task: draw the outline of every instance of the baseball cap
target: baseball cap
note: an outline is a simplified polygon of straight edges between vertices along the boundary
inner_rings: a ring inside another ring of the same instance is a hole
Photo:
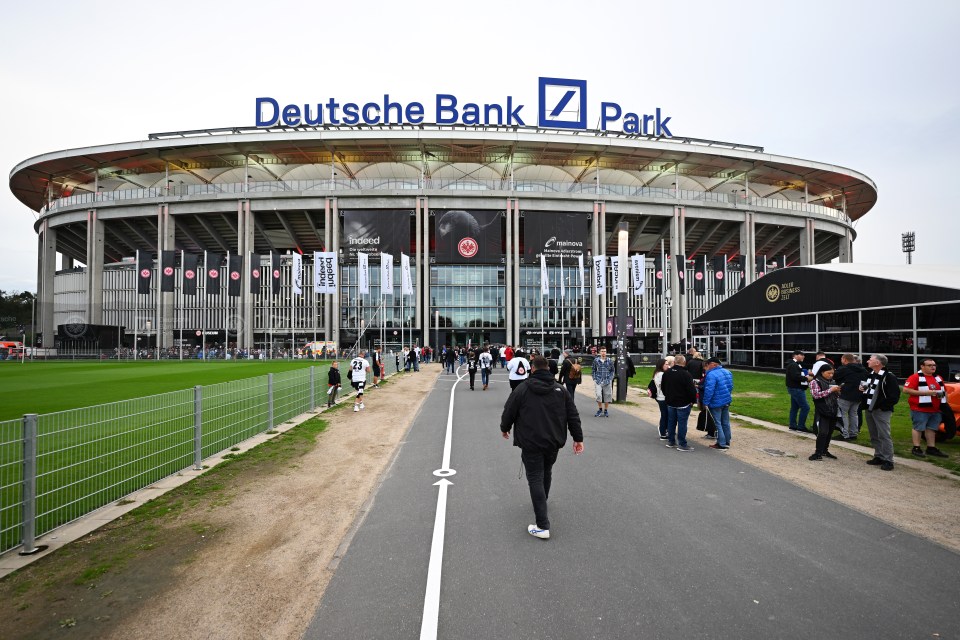
[[[713,363],[717,364],[722,365],[722,361],[718,358],[716,357],[712,357],[707,360],[707,363]]]

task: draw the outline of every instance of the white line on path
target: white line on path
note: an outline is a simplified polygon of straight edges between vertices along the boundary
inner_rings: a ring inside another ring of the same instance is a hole
[[[451,388],[443,454],[442,467],[432,473],[441,478],[434,486],[439,486],[437,504],[424,602],[420,636],[420,640],[436,640],[438,633],[438,625],[443,548],[444,544],[446,504],[448,487],[454,484],[445,478],[457,472],[449,467],[450,462],[455,389],[458,383],[464,378],[464,374],[458,372],[456,381]]]

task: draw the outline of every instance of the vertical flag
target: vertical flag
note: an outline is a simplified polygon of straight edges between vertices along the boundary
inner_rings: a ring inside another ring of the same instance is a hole
[[[758,278],[762,278],[767,272],[767,261],[766,256],[761,256],[757,255],[756,258],[756,273]]]
[[[271,295],[275,296],[279,295],[281,288],[281,257],[279,253],[273,252],[271,254]]]
[[[415,292],[413,290],[412,277],[410,263],[410,258],[408,255],[401,253],[401,295],[411,295]]]
[[[303,291],[302,257],[302,255],[298,252],[294,252],[290,255],[292,256],[291,273],[291,280],[293,292],[294,295],[302,295]]]
[[[182,270],[182,291],[183,295],[195,296],[197,294],[198,272],[198,266],[199,256],[196,254],[182,252],[181,260]]]
[[[207,252],[205,257],[206,287],[206,295],[219,295],[221,291],[220,265],[223,257],[219,254]]]
[[[381,296],[393,295],[393,255],[381,251]]]
[[[261,285],[261,277],[262,273],[261,262],[261,256],[256,253],[249,253],[249,292],[253,294],[259,293]]]
[[[714,275],[714,293],[720,295],[725,295],[726,264],[726,260],[725,256],[714,256],[712,259],[712,263]]]
[[[580,293],[582,299],[585,295],[585,288],[583,272],[584,272],[583,254],[582,253],[578,255],[578,267],[579,265],[578,273],[579,275]]]
[[[634,295],[643,296],[644,291],[645,269],[645,254],[636,254],[631,257],[632,276]]]
[[[174,250],[161,250],[160,279],[160,290],[163,292],[174,292],[174,287],[175,261],[176,259]]]
[[[238,297],[241,293],[241,282],[243,267],[243,260],[241,255],[237,254],[229,254],[228,259],[228,270],[229,274],[228,289],[228,295],[231,297]]]
[[[337,294],[337,256],[336,252],[314,252],[314,278],[315,292],[321,294]]]
[[[605,256],[601,254],[593,257],[593,274],[595,294],[600,295],[604,295],[606,290],[606,261]]]
[[[359,294],[369,294],[368,254],[361,252],[357,252],[358,262],[358,282]]]
[[[542,253],[540,257],[541,265],[541,294],[545,296],[549,295],[549,285],[547,269],[545,261],[545,257]]]
[[[665,274],[664,269],[664,262],[662,254],[656,254],[654,259],[655,261],[655,270],[656,292],[657,295],[663,295]]]
[[[137,294],[149,294],[152,274],[152,261],[150,255],[137,249],[136,256],[137,280]]]
[[[706,274],[707,270],[706,259],[706,255],[702,254],[694,259],[695,263],[694,286],[694,293],[697,295],[706,295]]]
[[[611,285],[613,293],[619,293],[620,289],[620,267],[619,256],[610,256],[611,271],[612,279]]]
[[[676,258],[678,274],[678,278],[679,288],[678,295],[685,295],[686,284],[685,281],[685,276],[686,258],[685,254],[677,254]]]

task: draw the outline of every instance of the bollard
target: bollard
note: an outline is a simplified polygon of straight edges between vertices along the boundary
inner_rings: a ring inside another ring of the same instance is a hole
[[[311,365],[309,373],[309,385],[310,393],[309,410],[314,411],[316,407],[315,396],[315,367]]]
[[[268,391],[268,421],[267,430],[273,429],[274,424],[274,404],[273,381],[273,373],[267,373]]]
[[[195,386],[194,413],[194,469],[198,470],[202,469],[202,386]]]
[[[24,414],[23,419],[23,468],[22,491],[22,549],[18,554],[22,556],[35,554],[46,549],[46,546],[35,546],[36,524],[36,484],[37,462],[37,430],[38,414]]]

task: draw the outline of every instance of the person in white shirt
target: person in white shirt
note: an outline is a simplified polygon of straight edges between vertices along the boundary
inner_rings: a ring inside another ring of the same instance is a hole
[[[367,373],[371,371],[371,364],[365,359],[366,351],[360,350],[357,357],[350,361],[350,372],[351,384],[357,392],[354,404],[354,412],[357,412],[364,408],[363,396]]]
[[[522,351],[518,350],[514,352],[513,357],[507,362],[508,376],[511,390],[515,389],[529,377],[530,371],[530,364]]]
[[[482,387],[483,391],[488,389],[490,373],[493,366],[493,359],[491,354],[489,348],[485,348],[479,356],[479,365],[481,373]]]

